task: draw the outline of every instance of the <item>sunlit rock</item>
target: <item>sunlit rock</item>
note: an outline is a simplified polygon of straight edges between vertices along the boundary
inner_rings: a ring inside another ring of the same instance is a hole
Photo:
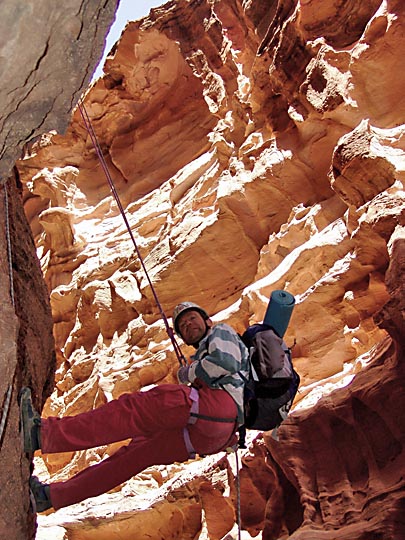
[[[363,540],[366,536],[398,540],[405,536],[401,510],[404,491],[403,345],[405,161],[402,52],[404,9],[400,1],[344,2],[203,2],[193,5],[181,0],[153,10],[148,18],[129,23],[104,65],[105,74],[88,89],[81,108],[74,109],[66,134],[55,131],[39,138],[16,164],[13,181],[19,186],[51,302],[54,344],[50,340],[50,313],[47,339],[29,355],[36,374],[30,379],[39,399],[51,394],[42,411],[46,415],[75,415],[128,393],[175,381],[178,364],[155,295],[169,320],[174,306],[183,299],[203,304],[215,322],[225,321],[241,333],[248,324],[262,321],[272,290],[284,289],[295,295],[296,305],[285,338],[302,381],[292,413],[276,433],[250,433],[240,473],[242,538],[278,538]],[[40,532],[81,539],[109,538],[236,539],[238,499],[234,457],[223,454],[165,467],[152,467],[101,497],[39,518]],[[87,451],[35,458],[36,471],[44,480],[62,480],[114,453],[126,440]],[[87,115],[100,145],[96,151],[83,119]],[[29,281],[19,260],[14,268],[20,282]],[[13,205],[22,207],[14,188]],[[14,410],[14,432],[19,431]],[[37,316],[31,301],[28,311]],[[46,303],[45,288],[39,298]],[[188,356],[194,349],[183,346]]]

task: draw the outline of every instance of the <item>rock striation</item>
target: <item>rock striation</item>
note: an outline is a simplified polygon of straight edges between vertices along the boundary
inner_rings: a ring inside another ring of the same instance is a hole
[[[21,195],[22,187],[15,161],[29,152],[29,146],[49,130],[57,130],[62,133],[67,126],[72,108],[88,84],[94,68],[101,56],[105,35],[113,19],[117,1],[101,2],[94,0],[85,3],[73,1],[66,5],[47,0],[25,1],[4,0],[1,5],[0,32],[0,62],[2,77],[0,92],[0,253],[0,402],[0,485],[0,537],[15,540],[33,538],[35,527],[35,517],[30,507],[27,481],[31,462],[21,455],[20,446],[18,411],[18,392],[22,385],[31,385],[35,390],[35,402],[39,409],[54,387],[55,353],[49,296],[37,258],[30,228],[23,210]]]
[[[150,286],[83,120],[87,113],[142,259],[167,315],[179,300],[189,299],[201,304],[219,321],[227,322],[241,332],[248,324],[262,320],[272,289],[285,289],[296,296],[296,306],[285,340],[293,346],[294,364],[302,379],[294,410],[276,434],[253,434],[248,449],[241,453],[241,524],[246,538],[331,540],[398,539],[405,537],[404,502],[404,348],[405,142],[402,56],[405,19],[405,6],[398,0],[337,2],[321,0],[238,1],[181,0],[153,9],[144,20],[129,23],[104,64],[104,76],[89,87],[64,134],[54,131],[39,138],[15,164],[22,187],[21,199],[32,233],[50,301],[56,357],[55,385],[42,413],[46,415],[69,415],[88,410],[128,392],[176,380],[177,363]],[[234,539],[237,502],[234,458],[223,454],[186,464],[152,468],[106,495],[39,519],[38,537],[91,539],[137,538]],[[35,467],[43,479],[61,480],[117,450],[118,444],[85,452],[35,457]],[[51,344],[45,341],[46,361],[33,360],[41,371],[52,371]],[[49,374],[35,383],[38,399],[49,393]]]

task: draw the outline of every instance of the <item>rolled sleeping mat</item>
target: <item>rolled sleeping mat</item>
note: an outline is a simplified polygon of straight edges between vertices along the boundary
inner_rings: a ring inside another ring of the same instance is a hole
[[[282,290],[276,290],[272,292],[263,322],[266,324],[271,325],[278,335],[283,338],[288,326],[295,304],[295,297],[289,292]]]

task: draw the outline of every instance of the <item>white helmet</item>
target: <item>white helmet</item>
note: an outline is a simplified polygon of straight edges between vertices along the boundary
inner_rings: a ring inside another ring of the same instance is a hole
[[[185,313],[184,312],[193,310],[199,312],[204,319],[205,320],[209,319],[209,316],[205,310],[196,304],[192,302],[187,301],[179,304],[175,307],[172,316],[174,329],[177,335],[182,338],[181,334],[178,327],[178,320],[181,314]]]

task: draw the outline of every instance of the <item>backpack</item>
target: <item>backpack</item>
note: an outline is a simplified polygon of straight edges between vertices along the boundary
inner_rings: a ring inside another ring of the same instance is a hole
[[[252,325],[240,337],[249,350],[249,372],[248,379],[241,374],[245,381],[244,394],[245,428],[267,431],[276,428],[286,418],[298,389],[300,381],[300,377],[293,367],[290,350],[282,339],[270,325],[262,323]]]

